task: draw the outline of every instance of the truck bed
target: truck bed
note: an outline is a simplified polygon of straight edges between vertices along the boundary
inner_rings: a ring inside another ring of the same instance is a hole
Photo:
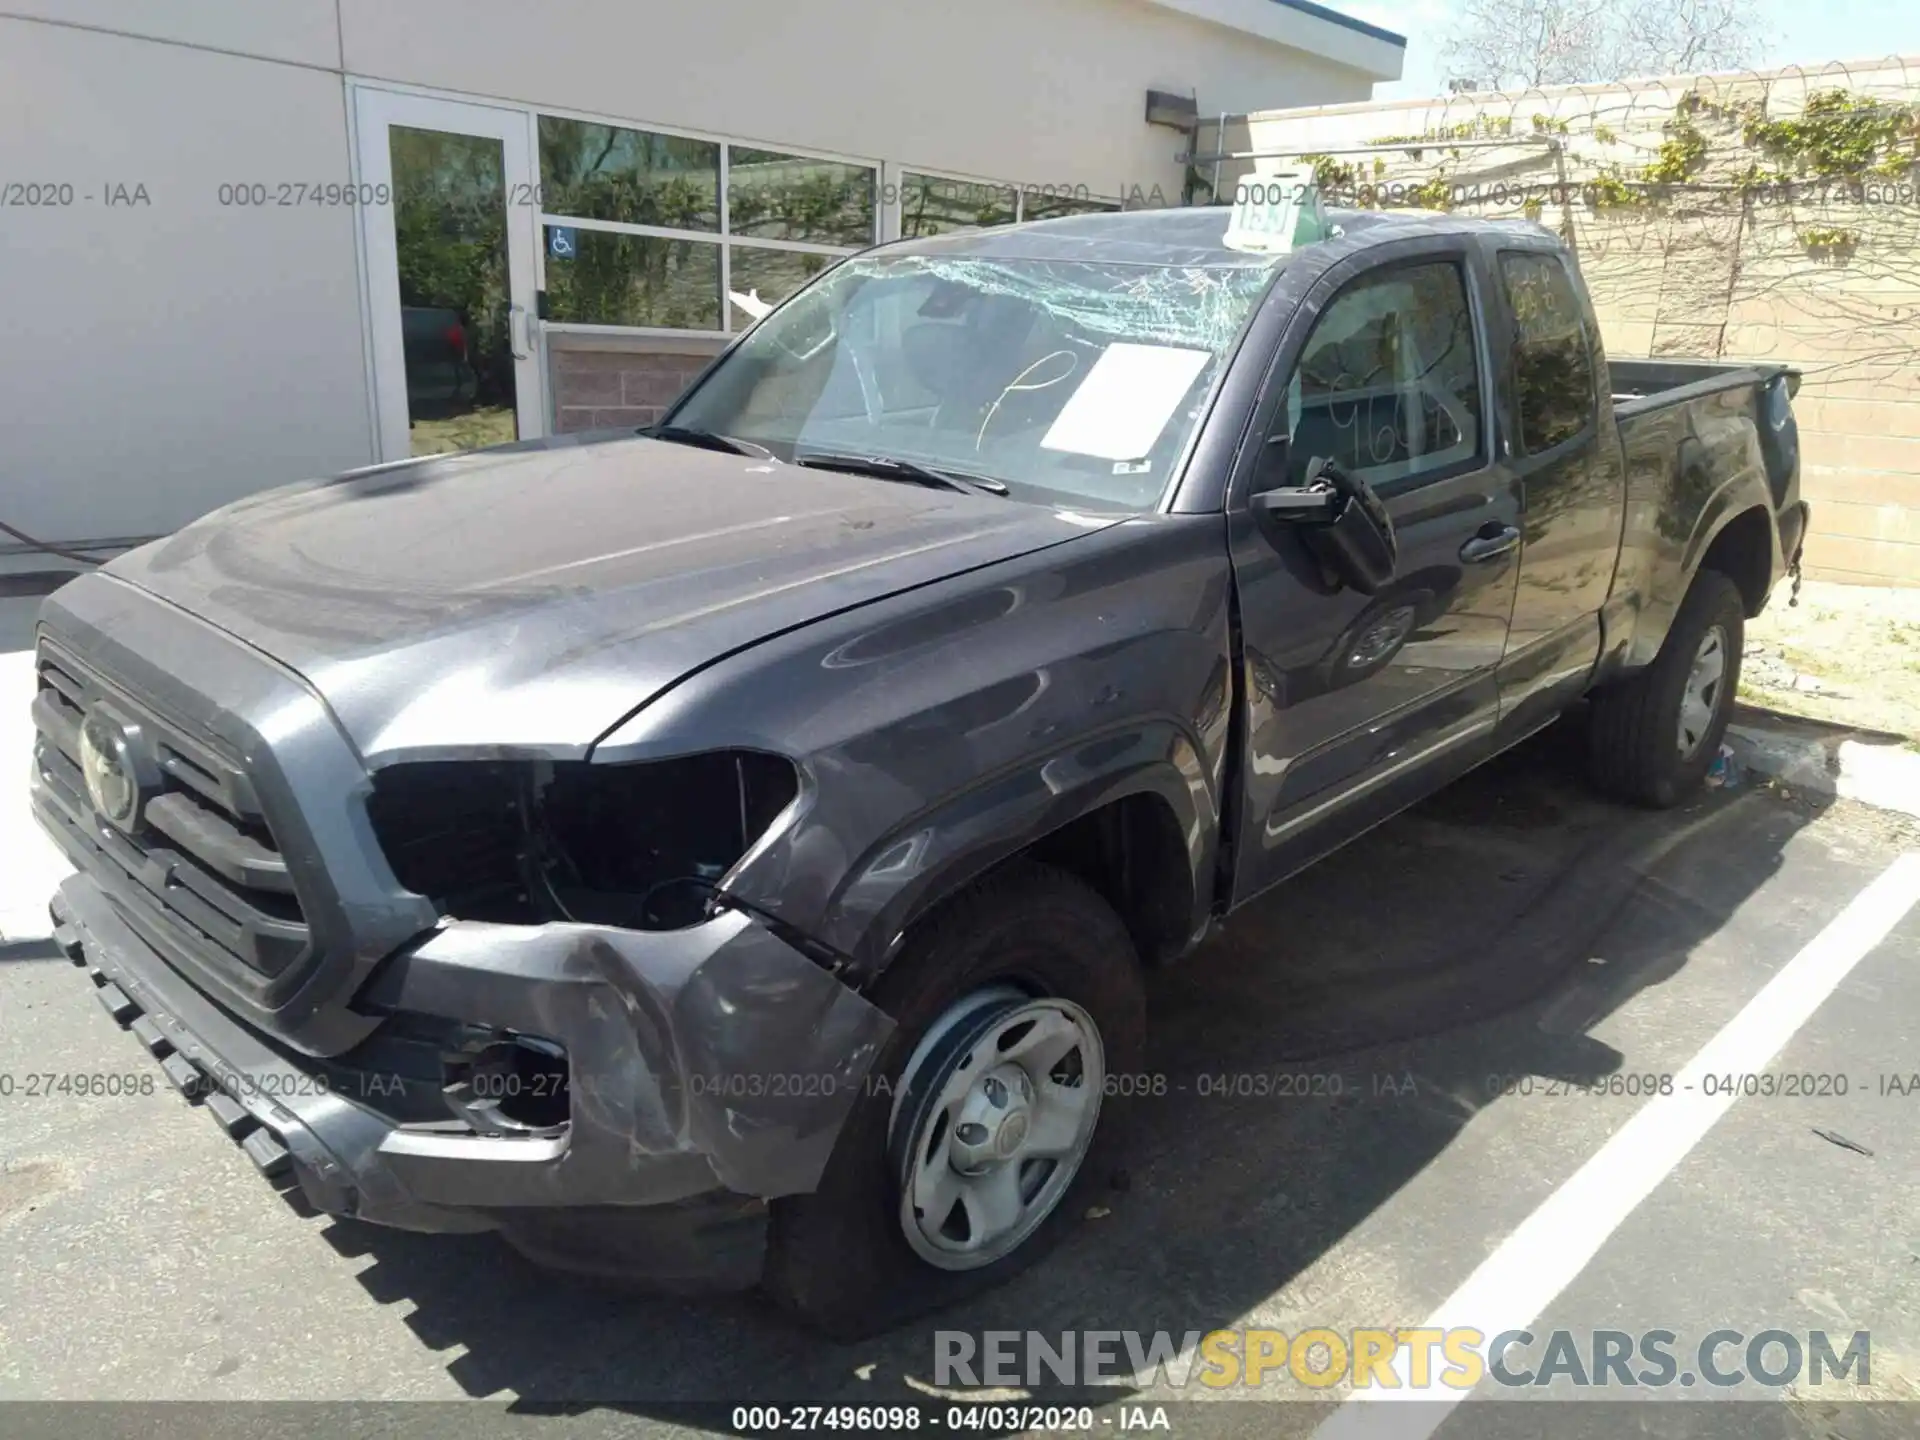
[[[1764,383],[1783,373],[1787,376],[1789,400],[1799,391],[1800,372],[1780,364],[1761,362],[1609,358],[1615,412],[1623,420],[1646,411],[1725,388],[1752,387],[1757,394]]]
[[[1660,359],[1609,361],[1614,410],[1629,475],[1658,475],[1671,466],[1670,490],[1652,527],[1667,530],[1747,469],[1761,470],[1771,498],[1783,559],[1790,563],[1799,555],[1808,515],[1798,496],[1799,440],[1790,400],[1800,386],[1800,371],[1781,364]],[[1653,536],[1636,534],[1631,522],[1625,540],[1627,548],[1658,545]]]

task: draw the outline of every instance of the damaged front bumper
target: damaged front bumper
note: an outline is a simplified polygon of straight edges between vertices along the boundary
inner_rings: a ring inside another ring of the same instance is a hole
[[[566,1122],[528,1133],[479,1133],[450,1106],[445,1120],[398,1119],[381,1097],[408,1079],[382,1074],[377,1043],[319,1062],[240,1022],[188,982],[141,938],[137,922],[90,873],[67,879],[52,902],[56,937],[72,960],[89,968],[104,1008],[147,1047],[176,1086],[199,1101],[262,1171],[321,1211],[422,1232],[493,1230],[543,1262],[681,1288],[748,1287],[759,1277],[768,1200],[816,1189],[836,1139],[893,1027],[888,1017],[750,917],[730,911],[680,931],[640,932],[590,926],[448,923],[387,960],[354,1002],[357,1010],[542,1038],[566,1052]]]

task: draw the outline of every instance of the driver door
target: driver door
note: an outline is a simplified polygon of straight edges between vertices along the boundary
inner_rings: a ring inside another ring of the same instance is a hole
[[[1280,349],[1265,397],[1229,503],[1230,545],[1241,610],[1246,688],[1245,799],[1236,854],[1235,903],[1251,898],[1489,755],[1499,708],[1496,674],[1508,635],[1518,574],[1520,495],[1495,446],[1490,368],[1478,274],[1465,247],[1436,250],[1430,241],[1369,251],[1332,269],[1305,301]],[[1310,463],[1328,457],[1373,487],[1393,519],[1400,552],[1394,580],[1371,597],[1332,581],[1288,524],[1254,516],[1245,497],[1262,489],[1303,483]]]

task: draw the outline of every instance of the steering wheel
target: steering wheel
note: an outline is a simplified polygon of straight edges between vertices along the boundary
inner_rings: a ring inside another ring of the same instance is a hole
[[[1017,392],[1032,392],[1046,389],[1069,378],[1078,369],[1078,357],[1072,351],[1061,349],[1045,355],[1028,365],[999,394],[987,411],[976,437],[976,453],[981,449],[988,429],[1009,396]],[[1067,364],[1058,373],[1045,380],[1030,382],[1028,378],[1038,369],[1063,359]]]

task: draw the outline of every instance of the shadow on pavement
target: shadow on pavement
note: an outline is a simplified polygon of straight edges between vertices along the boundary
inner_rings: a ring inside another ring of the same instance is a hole
[[[1489,1076],[1520,1074],[1592,1082],[1617,1070],[1624,1057],[1586,1032],[1643,989],[1663,983],[1779,868],[1783,847],[1822,807],[1751,787],[1715,792],[1673,813],[1635,812],[1597,801],[1578,778],[1576,726],[1552,729],[1259,901],[1186,964],[1153,978],[1149,1072],[1169,1077],[1165,1095],[1134,1105],[1130,1167],[1103,1204],[1111,1213],[1082,1227],[1046,1262],[1000,1290],[859,1345],[834,1345],[801,1331],[754,1296],[690,1300],[637,1297],[542,1273],[489,1237],[418,1237],[336,1220],[323,1233],[343,1253],[373,1257],[360,1278],[378,1302],[412,1301],[411,1327],[433,1351],[464,1350],[447,1368],[469,1394],[604,1405],[671,1418],[674,1402],[780,1400],[871,1405],[930,1398],[907,1379],[931,1380],[935,1330],[1211,1329],[1234,1324],[1322,1256],[1446,1149],[1490,1098]],[[1298,1099],[1234,1095],[1245,1076],[1307,1085]],[[1369,1085],[1404,1071],[1418,1074],[1418,1095],[1383,1104]],[[1035,1392],[1039,1403],[1118,1402],[1126,1390]]]
[[[77,569],[24,571],[0,574],[0,599],[24,599],[37,600],[45,597],[82,572]]]
[[[66,959],[50,936],[14,941],[0,940],[0,964],[23,961]]]

